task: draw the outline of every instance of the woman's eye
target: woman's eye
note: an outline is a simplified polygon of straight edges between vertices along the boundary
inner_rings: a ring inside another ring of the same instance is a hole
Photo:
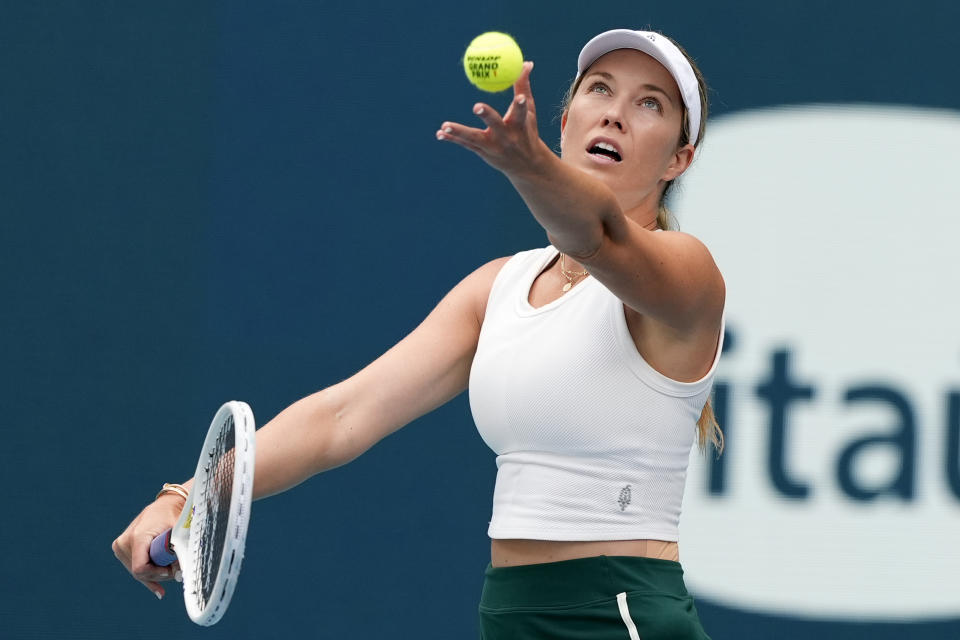
[[[590,86],[589,91],[592,92],[601,93],[605,94],[610,92],[607,86],[601,83],[595,83]]]
[[[659,112],[661,109],[661,105],[659,101],[653,98],[644,98],[640,104],[645,108],[652,109]]]

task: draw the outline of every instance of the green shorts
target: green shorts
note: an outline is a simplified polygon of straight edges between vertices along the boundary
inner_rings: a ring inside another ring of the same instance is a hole
[[[640,557],[601,556],[559,562],[500,568],[487,567],[479,610],[481,640],[660,640],[710,640],[700,623],[693,599],[686,591],[681,564],[675,561]]]

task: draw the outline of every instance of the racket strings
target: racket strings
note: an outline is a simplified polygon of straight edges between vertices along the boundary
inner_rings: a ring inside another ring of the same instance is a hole
[[[235,428],[233,415],[226,418],[213,447],[209,450],[205,471],[208,481],[204,483],[200,504],[202,511],[198,510],[194,518],[201,520],[193,525],[202,527],[195,552],[196,571],[193,588],[197,606],[202,612],[213,600],[220,601],[214,592],[228,533],[228,524],[233,486],[235,455]]]

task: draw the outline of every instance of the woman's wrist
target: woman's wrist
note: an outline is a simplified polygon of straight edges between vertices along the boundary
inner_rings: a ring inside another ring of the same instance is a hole
[[[545,183],[549,184],[556,179],[555,172],[558,168],[560,160],[557,156],[546,144],[542,139],[538,138],[534,144],[533,153],[523,164],[504,172],[510,181],[518,188],[522,185],[531,186],[541,186]]]
[[[180,498],[185,503],[188,498],[189,492],[183,485],[172,483],[165,483],[161,489],[155,497],[155,501],[164,496],[172,495]]]

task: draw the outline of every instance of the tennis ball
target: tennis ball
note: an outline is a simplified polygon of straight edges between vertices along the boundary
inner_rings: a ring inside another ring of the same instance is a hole
[[[464,70],[470,82],[483,91],[492,92],[502,91],[511,87],[521,74],[523,62],[523,56],[519,47],[512,37],[504,33],[496,32],[486,32],[475,38],[468,47],[463,58]]]

